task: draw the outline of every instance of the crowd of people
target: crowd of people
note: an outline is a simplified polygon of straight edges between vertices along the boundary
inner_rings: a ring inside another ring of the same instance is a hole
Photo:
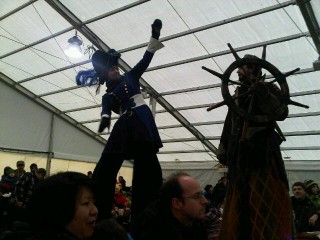
[[[131,196],[130,187],[124,187],[125,178],[119,176],[116,182],[111,218],[98,220],[98,209],[95,204],[96,186],[91,176],[76,172],[60,172],[46,178],[42,169],[32,164],[29,171],[17,178],[16,183],[8,180],[8,176],[14,177],[16,171],[6,166],[1,181],[1,204],[5,198],[9,207],[1,210],[8,210],[7,214],[11,215],[6,228],[1,230],[0,240],[19,239],[42,240],[53,239],[66,240],[135,239],[139,240],[158,239],[195,239],[218,240],[223,216],[224,202],[228,186],[228,176],[223,176],[215,185],[209,184],[202,188],[199,181],[187,173],[179,171],[168,176],[161,186],[156,199],[146,206],[144,210],[140,212],[135,221],[134,230],[130,227],[131,221]],[[308,180],[301,182],[296,182],[291,186],[292,193],[291,200],[294,219],[293,223],[296,234],[320,230],[320,197],[318,184],[312,180]],[[29,193],[21,199],[19,192]],[[31,182],[24,185],[23,182]]]
[[[46,170],[43,168],[38,168],[37,164],[33,163],[30,166],[30,171],[25,171],[25,162],[21,160],[16,162],[16,170],[12,169],[10,166],[6,166],[2,175],[0,184],[1,226],[4,229],[12,227],[13,221],[20,221],[24,222],[27,218],[30,201],[36,185],[44,179],[46,175]]]

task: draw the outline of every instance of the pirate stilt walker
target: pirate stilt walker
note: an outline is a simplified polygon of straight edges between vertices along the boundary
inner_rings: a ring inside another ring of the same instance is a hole
[[[224,101],[209,107],[208,111],[226,104],[229,108],[224,125],[217,154],[220,163],[228,166],[228,184],[219,239],[224,240],[284,240],[293,239],[292,220],[292,211],[287,178],[283,161],[280,150],[280,145],[285,139],[276,121],[284,121],[288,115],[288,104],[304,107],[308,106],[290,100],[289,89],[285,78],[300,69],[298,68],[283,75],[275,66],[265,60],[266,54],[266,47],[263,51],[262,58],[247,54],[241,59],[229,44],[231,51],[236,59],[223,74],[218,73],[205,67],[202,68],[219,77],[222,81],[221,91]],[[236,68],[240,81],[230,81],[230,75]],[[262,73],[264,68],[275,78],[267,79]],[[239,85],[235,89],[235,94],[231,96],[228,89],[235,85]]]

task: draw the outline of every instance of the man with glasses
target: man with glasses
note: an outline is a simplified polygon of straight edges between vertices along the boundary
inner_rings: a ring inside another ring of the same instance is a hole
[[[25,162],[21,160],[20,160],[16,162],[16,165],[17,169],[15,170],[15,174],[17,181],[25,172],[26,174],[25,167]]]
[[[208,202],[204,196],[200,184],[197,180],[186,173],[182,172],[178,172],[171,175],[170,176],[163,185],[160,191],[159,199],[148,207],[140,216],[137,222],[135,232],[135,239],[139,240],[154,239],[152,240],[174,239],[178,239],[182,240],[186,239],[191,240],[198,240],[207,239],[206,226],[205,228],[204,221],[206,217],[205,212],[206,206]]]

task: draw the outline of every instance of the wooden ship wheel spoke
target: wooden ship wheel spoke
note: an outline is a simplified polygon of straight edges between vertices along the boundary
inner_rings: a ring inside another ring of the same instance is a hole
[[[247,110],[241,108],[237,105],[235,100],[239,98],[243,98],[249,95],[253,96],[257,91],[257,89],[261,83],[267,85],[277,83],[280,87],[281,96],[280,97],[281,104],[289,105],[293,105],[306,108],[309,108],[309,106],[291,100],[290,97],[289,89],[286,78],[291,75],[300,70],[300,67],[286,73],[283,73],[280,71],[272,64],[265,60],[266,56],[266,45],[263,48],[262,58],[240,58],[232,47],[230,43],[227,44],[236,60],[227,68],[223,74],[222,74],[203,66],[202,69],[203,69],[220,78],[222,82],[221,86],[221,90],[223,101],[212,105],[206,111],[210,111],[221,106],[226,105],[233,111],[243,118],[247,121],[264,122],[275,120],[273,115],[271,114],[260,115],[252,113],[250,108]],[[254,65],[261,68],[267,70],[271,74],[274,79],[268,82],[265,81],[265,75],[261,77],[254,83],[249,86],[243,83],[231,80],[230,79],[232,72],[236,69],[243,67],[245,65]],[[237,96],[232,96],[229,91],[229,85],[246,85],[249,90]],[[252,105],[255,98],[251,96],[251,101],[250,105]]]

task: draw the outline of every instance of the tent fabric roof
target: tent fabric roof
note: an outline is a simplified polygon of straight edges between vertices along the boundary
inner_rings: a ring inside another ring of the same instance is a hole
[[[315,32],[306,24],[305,17],[299,7],[302,1],[266,0],[262,1],[250,0],[202,0],[200,5],[198,0],[160,0],[154,1],[104,0],[78,1],[59,0],[1,0],[0,5],[0,79],[9,83],[15,87],[19,86],[36,101],[40,99],[46,102],[46,107],[61,115],[66,115],[72,119],[74,124],[89,129],[93,138],[97,139],[97,135],[102,97],[105,87],[96,95],[94,87],[82,88],[76,86],[75,76],[78,71],[92,68],[88,53],[78,59],[71,59],[65,55],[64,50],[67,46],[67,40],[77,32],[83,41],[84,49],[91,46],[105,50],[114,48],[121,52],[120,66],[123,71],[130,69],[141,59],[151,32],[151,24],[156,17],[162,20],[163,26],[160,40],[166,45],[156,55],[141,80],[142,87],[147,96],[146,100],[157,99],[155,118],[164,144],[158,156],[161,162],[178,161],[216,161],[216,151],[227,110],[227,105],[208,112],[207,108],[213,104],[222,101],[221,88],[221,80],[200,68],[204,66],[221,73],[235,60],[226,43],[231,44],[241,58],[247,53],[262,56],[262,46],[267,45],[266,59],[284,73],[300,67],[298,72],[287,78],[292,100],[308,105],[308,109],[290,105],[288,119],[278,123],[286,138],[281,147],[284,160],[293,161],[319,160],[320,152],[319,124],[320,116],[320,72],[312,65],[319,57],[319,44],[320,0],[311,0],[309,4],[313,7]],[[108,139],[108,133],[102,133],[99,138],[102,142]],[[237,76],[234,70],[230,78],[236,80]],[[118,117],[114,114],[111,125]]]

